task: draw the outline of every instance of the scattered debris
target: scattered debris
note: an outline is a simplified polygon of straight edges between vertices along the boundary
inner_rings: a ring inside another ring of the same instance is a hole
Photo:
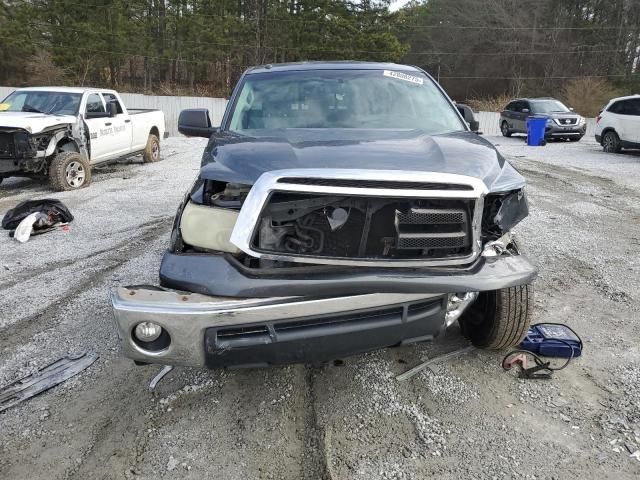
[[[96,361],[98,355],[92,352],[85,352],[77,355],[72,355],[58,360],[41,369],[34,374],[26,376],[0,389],[0,412],[37,395],[59,384],[83,371]]]
[[[554,371],[565,369],[573,358],[581,356],[583,343],[575,331],[566,325],[557,323],[540,323],[531,326],[527,334],[518,349],[509,352],[502,360],[502,367],[506,372],[517,366],[520,378],[531,379],[550,379]],[[566,362],[558,366],[552,366],[550,361],[543,360],[539,355],[550,357],[566,358]],[[529,362],[533,360],[533,366],[529,367]]]
[[[409,379],[414,376],[418,373],[429,367],[430,365],[442,362],[462,355],[475,350],[475,346],[468,346],[463,348],[428,360],[405,372],[397,376],[395,380],[402,381]]]
[[[162,368],[151,381],[149,385],[149,389],[152,393],[153,392],[160,381],[169,373],[173,370],[173,366],[169,365],[166,365],[162,367]]]
[[[73,220],[73,216],[65,205],[58,200],[52,199],[37,200],[22,202],[6,213],[2,220],[2,227],[10,231],[9,235],[19,242],[24,243],[33,235],[45,233],[61,226],[68,228],[68,223]]]
[[[525,350],[547,357],[572,358],[581,356],[583,345],[582,341],[576,332],[567,325],[556,323],[538,323],[530,327],[519,348]]]

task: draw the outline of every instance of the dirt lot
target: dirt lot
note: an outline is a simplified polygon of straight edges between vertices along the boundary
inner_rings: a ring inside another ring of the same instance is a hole
[[[115,285],[154,282],[177,204],[196,173],[205,140],[173,138],[164,143],[164,161],[154,164],[122,163],[96,171],[92,187],[73,193],[51,194],[45,184],[27,180],[11,180],[0,185],[0,215],[22,200],[51,196],[63,200],[76,217],[68,233],[60,231],[33,238],[23,246],[0,233],[0,386],[73,351],[94,350],[101,358],[77,377],[0,415],[0,479],[124,478],[263,479],[348,479],[499,478],[640,478],[640,445],[640,192],[640,154],[604,155],[593,142],[553,143],[543,148],[527,148],[521,139],[491,138],[527,179],[532,214],[516,231],[539,270],[534,321],[567,322],[585,339],[585,356],[549,381],[522,381],[500,370],[501,353],[477,351],[399,384],[393,377],[425,358],[466,345],[455,327],[435,343],[398,348],[346,359],[343,364],[315,368],[300,366],[259,370],[206,371],[176,368],[152,396],[146,386],[158,367],[138,367],[118,354],[107,293]]]

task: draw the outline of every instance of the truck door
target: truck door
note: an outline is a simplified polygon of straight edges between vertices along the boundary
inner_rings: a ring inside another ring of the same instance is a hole
[[[110,119],[107,114],[104,102],[102,96],[97,93],[90,93],[87,98],[84,111],[84,120],[89,131],[90,157],[90,163],[96,163],[108,157],[111,150],[111,142],[108,134]]]
[[[110,127],[112,128],[113,132],[111,137],[112,139],[112,148],[111,146],[113,156],[127,155],[131,150],[132,130],[132,124],[129,114],[125,112],[121,104],[116,95],[110,92],[103,92],[104,102],[115,103],[117,115],[109,119],[111,123]]]

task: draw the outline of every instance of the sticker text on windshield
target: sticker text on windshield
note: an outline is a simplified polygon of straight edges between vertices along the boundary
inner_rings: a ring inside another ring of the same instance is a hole
[[[402,80],[421,85],[425,82],[423,79],[419,77],[410,75],[403,73],[394,71],[384,70],[384,76],[390,77]]]

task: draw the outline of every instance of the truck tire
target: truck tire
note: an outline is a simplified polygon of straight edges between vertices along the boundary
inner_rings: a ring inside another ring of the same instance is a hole
[[[143,159],[145,163],[149,163],[156,162],[160,160],[160,143],[158,138],[155,134],[150,134],[148,138],[147,144],[143,153]]]
[[[620,139],[616,132],[612,130],[605,133],[602,139],[603,150],[608,153],[620,153],[621,147]]]
[[[533,285],[522,285],[508,288],[480,293],[477,300],[465,311],[460,320],[462,331],[476,347],[487,349],[501,349],[516,346],[521,342],[530,325],[530,315],[533,305],[534,292]]]
[[[508,123],[505,121],[503,121],[501,125],[501,132],[504,137],[511,137],[511,131],[509,130]]]
[[[67,151],[58,153],[51,162],[49,169],[49,178],[52,188],[57,191],[66,191],[79,189],[88,186],[91,182],[91,168],[88,161],[81,155],[76,152]]]

